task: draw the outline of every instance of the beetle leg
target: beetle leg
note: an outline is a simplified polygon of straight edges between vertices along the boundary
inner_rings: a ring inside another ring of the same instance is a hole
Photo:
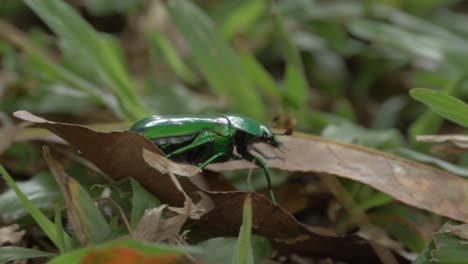
[[[175,155],[194,148],[212,141],[212,134],[209,132],[201,132],[194,140],[192,143],[186,146],[180,148],[170,153],[165,156],[167,158],[169,158]]]
[[[243,158],[248,161],[251,162],[260,167],[264,170],[265,176],[267,181],[267,185],[270,197],[274,206],[275,207],[279,206],[278,205],[275,198],[272,187],[269,171],[265,162],[265,161],[253,155],[248,152],[243,152],[245,153],[242,153]]]
[[[201,169],[202,169],[207,166],[207,165],[211,163],[221,156],[226,155],[226,153],[223,152],[215,154],[209,158],[204,162],[201,165],[197,166]]]
[[[271,156],[267,155],[261,151],[261,150],[254,146],[251,146],[253,147],[249,147],[264,158],[268,160],[275,159],[279,159],[284,160],[284,158],[282,156],[276,155]]]

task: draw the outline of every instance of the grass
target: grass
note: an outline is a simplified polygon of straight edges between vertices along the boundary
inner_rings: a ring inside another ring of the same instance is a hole
[[[127,6],[121,1],[82,1],[76,7],[58,0],[22,1],[5,0],[5,5],[0,8],[0,99],[1,122],[5,128],[16,123],[10,113],[23,109],[54,120],[92,125],[120,121],[132,122],[152,114],[213,114],[223,112],[242,114],[266,123],[280,113],[279,127],[295,124],[297,130],[399,154],[423,162],[429,162],[455,174],[468,165],[467,154],[438,152],[436,157],[431,157],[430,146],[416,141],[415,136],[425,134],[466,134],[468,125],[466,71],[468,56],[468,30],[459,26],[468,23],[465,2],[453,0],[423,1],[269,1],[265,0],[219,1],[190,1],[178,0],[148,4],[141,0]],[[32,176],[47,173],[37,143],[12,141],[10,146],[0,157],[0,172],[32,219],[0,202],[0,207],[11,211],[0,213],[2,225],[17,222],[23,227],[38,225],[60,257],[65,260],[86,246],[64,231],[61,212],[49,208],[57,203],[58,187]],[[56,158],[76,180],[70,200],[76,206],[87,236],[96,246],[128,233],[120,215],[107,216],[95,202],[106,188],[112,190],[111,198],[129,218],[133,228],[147,209],[160,206],[159,200],[135,182],[103,183],[106,187],[91,187],[96,183],[91,171],[79,163],[90,165],[62,147],[57,147],[62,155]],[[428,216],[413,208],[406,208],[385,194],[356,182],[340,180],[359,210],[368,215],[369,220],[413,251],[422,250],[421,245],[427,244],[417,263],[428,263],[431,249],[441,240],[457,240],[437,233],[431,241],[409,237],[401,226],[421,226],[425,223],[441,226],[442,222],[436,215]],[[251,234],[250,207],[246,200],[242,228],[236,241],[219,237],[208,240],[201,235],[196,243],[208,251],[219,246],[236,263],[258,261],[257,249],[262,258],[271,255],[271,243]],[[357,227],[349,211],[341,209],[334,220],[321,217],[321,221],[345,234]],[[52,257],[49,252],[1,247],[15,257]],[[320,217],[319,210],[308,203],[303,210],[307,216]],[[278,188],[292,188],[295,179],[281,176],[283,180],[277,184]],[[32,197],[31,188],[39,180],[44,196]],[[297,177],[317,191],[321,186],[319,181]],[[245,185],[244,177],[227,177],[237,185]],[[390,215],[399,217],[397,223],[392,227]],[[416,233],[430,235],[431,231],[418,229]],[[93,226],[90,215],[101,224]],[[29,181],[16,184],[24,175]],[[210,232],[193,228],[192,232]],[[443,251],[438,257],[448,257]],[[314,191],[309,196],[320,195]]]

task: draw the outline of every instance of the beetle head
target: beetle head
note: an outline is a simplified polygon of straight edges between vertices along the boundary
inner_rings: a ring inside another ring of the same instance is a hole
[[[261,137],[260,141],[276,147],[282,146],[281,145],[282,143],[278,140],[273,132],[267,127],[263,125],[260,126],[261,133]]]

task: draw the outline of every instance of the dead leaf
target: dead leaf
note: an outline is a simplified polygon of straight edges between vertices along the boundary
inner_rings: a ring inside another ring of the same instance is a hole
[[[449,143],[460,148],[464,149],[468,149],[468,135],[459,134],[461,135],[459,135],[453,134],[451,135],[424,135],[418,136],[417,135],[416,140],[420,142],[435,143]]]
[[[20,230],[20,226],[16,224],[12,224],[14,225],[11,225],[0,228],[0,246],[4,246],[3,245],[8,243],[14,245],[20,242],[23,237],[25,234],[25,230]]]
[[[153,168],[144,161],[142,153],[143,148],[154,153],[161,153],[151,142],[142,136],[128,131],[107,133],[94,131],[83,126],[45,121],[26,112],[22,111],[14,113],[17,117],[33,122],[38,121],[37,125],[51,131],[64,139],[84,157],[93,163],[110,178],[117,180],[128,177],[132,177],[151,192],[157,196],[162,202],[174,207],[183,207],[185,199],[168,176]],[[273,207],[271,201],[261,194],[252,193],[253,215],[253,232],[269,238],[277,246],[277,250],[316,257],[327,257],[357,263],[375,263],[377,259],[368,243],[364,240],[356,236],[339,237],[327,236],[312,232],[295,220],[293,216],[279,207]],[[247,193],[239,192],[215,192],[203,190],[191,182],[190,178],[180,176],[179,181],[184,190],[192,200],[199,199],[197,192],[201,191],[211,198],[215,207],[201,218],[199,224],[219,235],[237,235],[242,219],[242,205]],[[331,162],[320,158],[322,154],[310,156],[310,151],[306,151],[302,155],[302,161],[285,161],[285,165],[296,166],[299,170],[309,164],[317,165],[316,159],[322,162]],[[297,147],[294,142],[295,137],[293,141],[284,141],[290,150],[285,155],[290,155],[291,150]],[[313,143],[296,142],[313,148]],[[336,248],[340,248],[340,255],[336,254]],[[290,167],[285,166],[285,170],[294,170]],[[245,168],[245,164],[241,164],[241,168]],[[277,168],[284,165],[276,164]]]
[[[183,165],[175,163],[158,154],[149,151],[144,149],[142,155],[146,163],[160,172],[169,176],[179,192],[183,194],[185,198],[184,207],[171,207],[164,205],[146,211],[144,215],[140,220],[136,228],[131,235],[134,239],[156,242],[176,237],[178,237],[181,230],[188,218],[194,219],[198,219],[205,214],[213,209],[214,205],[210,198],[202,192],[197,193],[202,197],[198,204],[194,205],[191,198],[187,195],[174,175],[175,174],[188,177],[194,176],[202,172],[198,167],[190,165]],[[166,208],[171,211],[178,215],[167,218],[164,218],[162,213]],[[176,241],[181,239],[172,239]]]
[[[449,232],[457,236],[466,240],[468,240],[468,224],[456,225],[450,225],[448,224],[444,226],[443,231],[445,232]]]
[[[437,214],[468,223],[468,207],[459,206],[468,202],[468,181],[447,172],[383,152],[359,146],[341,143],[318,137],[296,133],[296,137],[281,137],[281,141],[288,148],[283,155],[284,160],[268,160],[268,166],[272,168],[294,172],[318,173],[331,174],[347,178],[367,184],[407,204],[433,212]],[[243,161],[235,161],[223,164],[211,164],[208,168],[217,171],[228,171],[253,168],[253,165]],[[259,146],[264,152],[268,151],[263,144]]]
[[[64,170],[60,163],[57,162],[51,155],[48,147],[44,146],[43,149],[43,155],[54,177],[58,184],[65,201],[67,212],[68,220],[72,227],[81,244],[86,245],[88,241],[84,227],[80,218],[79,213],[71,193],[70,187],[72,182],[76,181],[68,175]]]

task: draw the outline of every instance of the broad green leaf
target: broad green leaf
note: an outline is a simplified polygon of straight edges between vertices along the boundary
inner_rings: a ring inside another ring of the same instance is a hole
[[[163,33],[157,32],[148,34],[148,38],[151,44],[152,44],[158,49],[160,54],[162,55],[166,62],[179,77],[187,83],[192,84],[196,81],[196,77],[189,68],[179,55],[176,49],[172,45],[171,43]]]
[[[52,204],[63,203],[63,198],[57,185],[52,175],[47,172],[43,172],[36,175],[29,180],[28,181],[16,183],[16,185],[26,196],[31,203],[36,207],[43,210],[50,209]],[[18,197],[13,189],[10,189],[0,194],[0,218],[5,222],[11,222],[19,219],[27,215],[29,211],[24,207],[19,195]]]
[[[229,13],[223,16],[223,23],[221,27],[221,30],[224,36],[228,39],[232,39],[236,34],[245,30],[255,22],[260,16],[264,14],[267,4],[267,0],[246,0],[242,1],[224,1],[229,4],[237,2],[234,8],[230,7]]]
[[[221,264],[226,263],[230,263],[233,258],[234,252],[237,242],[238,238],[233,238],[217,237],[202,242],[196,245],[203,248],[203,260],[210,264],[220,263]],[[253,251],[254,263],[261,263],[265,259],[271,257],[272,253],[272,246],[270,242],[267,238],[260,236],[256,235],[252,235],[251,240]]]
[[[427,105],[434,111],[445,118],[450,120],[463,126],[468,127],[468,105],[462,101],[456,98],[445,93],[423,88],[415,88],[410,91],[411,96],[417,100]]]
[[[428,109],[424,113],[424,114],[415,121],[411,125],[409,129],[410,138],[412,147],[418,150],[423,150],[427,149],[427,145],[421,144],[423,143],[416,142],[415,137],[419,135],[432,134],[437,132],[441,126],[443,122],[443,118],[438,114],[433,111]],[[468,74],[462,74],[455,78],[451,81],[448,81],[446,85],[442,88],[441,92],[447,94],[445,95],[450,95],[454,94],[468,77]]]
[[[42,230],[56,246],[60,245],[59,239],[57,234],[55,225],[36,207],[18,187],[14,181],[1,164],[0,166],[0,174],[2,174],[4,178],[7,183],[13,190],[19,198],[23,205],[28,211],[30,215],[31,215]],[[66,239],[70,239],[65,233],[64,236]]]
[[[76,235],[82,244],[103,242],[111,233],[110,227],[102,213],[95,205],[93,200],[85,189],[81,186],[79,182],[69,176],[64,170],[61,164],[53,158],[48,147],[44,146],[43,149],[43,155],[55,179],[58,183],[66,204],[68,219],[75,232]]]
[[[34,249],[18,247],[10,246],[6,246],[8,247],[0,247],[0,263],[6,263],[10,261],[18,260],[22,259],[37,258],[39,257],[48,258],[54,257],[56,255],[54,253],[46,252]]]
[[[169,13],[191,49],[191,54],[195,63],[210,85],[210,87],[217,95],[226,99],[232,104],[233,111],[250,116],[261,121],[265,121],[265,111],[260,97],[252,81],[246,71],[242,66],[240,59],[231,47],[225,41],[214,24],[204,12],[190,1],[181,0],[169,1]]]
[[[373,208],[385,205],[395,201],[393,197],[382,192],[376,192],[368,198],[366,200],[359,203],[357,205],[358,208],[364,211]]]
[[[94,201],[84,189],[76,180],[70,179],[69,186],[68,186],[73,204],[77,211],[79,220],[80,220],[84,230],[83,230],[86,236],[92,243],[96,243],[101,242],[108,238],[111,233],[110,227],[105,218],[99,209],[95,205]]]
[[[139,183],[132,179],[131,181],[132,191],[133,196],[132,197],[132,205],[131,218],[130,220],[132,228],[135,228],[143,215],[146,209],[150,209],[159,206],[160,204],[159,200],[140,185]]]
[[[149,111],[141,104],[140,100],[137,96],[131,80],[121,62],[121,58],[115,54],[113,47],[108,41],[103,38],[77,13],[63,1],[51,0],[36,1],[32,0],[23,0],[55,33],[72,47],[82,56],[84,60],[88,61],[88,65],[98,72],[104,82],[114,91],[118,98],[122,109],[128,119],[133,119],[149,115]]]
[[[124,240],[116,240],[101,244],[85,247],[66,254],[63,254],[51,260],[50,264],[60,264],[64,263],[71,264],[79,264],[84,257],[90,252],[94,250],[98,250],[114,248],[123,247],[134,249],[142,253],[149,255],[157,255],[169,253],[179,254],[190,253],[201,253],[196,248],[190,247],[179,248],[166,245],[167,244],[159,244],[133,240],[126,239]]]
[[[395,238],[404,246],[415,252],[419,252],[423,250],[426,243],[426,234],[421,226],[430,222],[434,223],[433,216],[428,215],[421,211],[416,211],[412,208],[399,203],[394,203],[376,208],[367,213],[372,223],[385,230],[390,236]]]
[[[455,235],[450,232],[445,232],[444,229],[449,225],[444,225],[439,232],[433,234],[432,239],[427,245],[423,251],[413,263],[414,264],[438,263],[457,264],[461,264],[465,263],[468,258],[468,241]]]
[[[244,200],[242,224],[240,228],[239,236],[237,242],[236,246],[234,250],[234,254],[232,259],[232,263],[235,264],[239,263],[252,264],[254,263],[253,252],[251,240],[252,222],[252,210],[251,197],[249,193]]]

